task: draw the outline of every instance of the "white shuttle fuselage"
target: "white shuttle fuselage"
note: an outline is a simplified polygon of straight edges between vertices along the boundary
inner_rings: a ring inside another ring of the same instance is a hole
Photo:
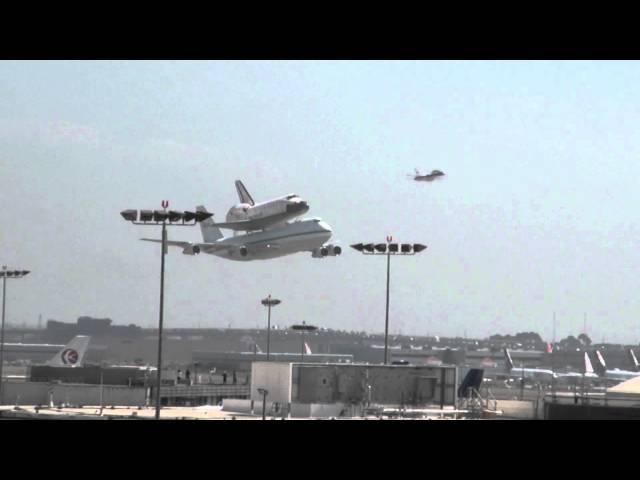
[[[255,202],[241,181],[237,179],[235,183],[239,198],[241,203],[237,204],[230,208],[226,216],[226,222],[214,224],[220,228],[231,229],[237,231],[252,231],[278,227],[283,225],[288,221],[300,216],[309,210],[309,204],[296,194],[292,194],[259,203]]]

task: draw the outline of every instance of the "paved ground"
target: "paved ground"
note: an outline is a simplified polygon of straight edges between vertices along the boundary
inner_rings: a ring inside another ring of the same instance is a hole
[[[101,415],[99,406],[94,407],[88,406],[81,408],[39,408],[37,414],[34,406],[21,406],[16,409],[14,406],[1,406],[0,411],[0,416],[26,418],[30,417],[60,419],[71,417],[75,419],[92,419],[127,418],[150,419],[155,418],[155,408],[119,407],[103,409]],[[204,406],[200,407],[162,407],[161,412],[161,419],[227,420],[238,419],[260,419],[262,417],[223,411],[220,406]]]

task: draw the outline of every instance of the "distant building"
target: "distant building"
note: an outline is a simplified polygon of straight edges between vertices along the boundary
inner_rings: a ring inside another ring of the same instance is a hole
[[[106,336],[110,336],[136,338],[142,336],[142,328],[133,324],[125,326],[117,325],[112,325],[112,320],[109,318],[95,318],[88,316],[82,316],[78,318],[76,323],[67,323],[54,320],[48,320],[45,333],[46,338],[52,341],[65,341],[77,335],[88,335],[93,337]]]

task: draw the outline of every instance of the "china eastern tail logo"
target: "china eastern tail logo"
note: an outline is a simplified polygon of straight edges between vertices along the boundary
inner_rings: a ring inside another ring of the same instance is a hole
[[[67,364],[75,365],[78,361],[79,355],[77,351],[73,349],[68,348],[63,351],[61,355],[62,362],[66,365]]]

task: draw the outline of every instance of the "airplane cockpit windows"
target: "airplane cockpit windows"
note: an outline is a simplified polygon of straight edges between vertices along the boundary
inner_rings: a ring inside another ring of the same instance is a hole
[[[285,199],[290,200],[298,197],[298,195],[296,194],[290,194],[285,197]]]

